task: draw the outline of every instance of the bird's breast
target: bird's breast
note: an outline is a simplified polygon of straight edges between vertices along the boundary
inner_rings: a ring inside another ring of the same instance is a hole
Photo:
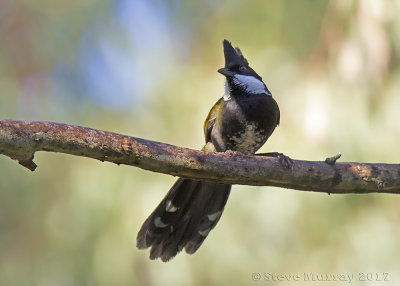
[[[255,153],[265,142],[267,138],[265,132],[254,122],[250,122],[243,127],[240,131],[228,135],[227,140],[228,149],[235,150],[240,152],[246,155],[250,155]]]
[[[253,154],[264,144],[275,128],[279,120],[279,109],[274,100],[270,97],[259,95],[260,96],[242,100],[230,100],[225,102],[212,133],[213,144],[216,145],[218,151],[235,150],[247,155]]]

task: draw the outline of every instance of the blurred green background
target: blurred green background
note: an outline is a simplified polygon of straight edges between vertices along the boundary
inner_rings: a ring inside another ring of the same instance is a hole
[[[281,108],[281,124],[261,151],[279,151],[297,159],[319,160],[342,151],[344,161],[399,163],[400,115],[400,1],[368,0],[301,1],[151,0],[76,0],[66,1],[0,0],[0,118],[8,119],[54,121],[86,126],[197,149],[203,145],[202,123],[210,108],[223,93],[224,78],[215,71],[224,65],[222,41],[225,37],[240,47],[254,69],[263,77]],[[400,285],[400,197],[395,195],[331,195],[264,187],[235,186],[220,222],[195,255],[181,254],[167,264],[148,260],[148,251],[138,251],[135,246],[136,234],[144,220],[158,203],[176,178],[135,168],[66,155],[41,152],[36,154],[37,170],[32,173],[7,157],[0,156],[0,285],[244,285],[248,284],[289,285],[308,285],[304,282],[251,281],[252,272],[283,274],[354,274],[352,285]],[[389,273],[388,282],[359,281],[359,273]],[[327,285],[343,285],[348,283],[331,282]]]

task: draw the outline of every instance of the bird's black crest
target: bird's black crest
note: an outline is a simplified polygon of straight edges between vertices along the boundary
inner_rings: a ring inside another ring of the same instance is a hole
[[[234,48],[233,47],[229,41],[225,39],[223,42],[225,61],[225,68],[229,68],[236,65],[242,65],[247,66],[249,65],[247,60],[246,59],[243,55],[241,51],[238,47]]]

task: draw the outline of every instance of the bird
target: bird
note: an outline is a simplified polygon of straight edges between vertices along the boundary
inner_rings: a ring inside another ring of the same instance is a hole
[[[238,47],[234,48],[226,38],[223,43],[225,66],[217,71],[225,77],[225,90],[223,95],[210,110],[204,124],[204,134],[206,142],[202,150],[208,152],[230,152],[241,155],[253,155],[268,139],[280,122],[280,111],[277,103],[261,77],[250,67],[248,62]],[[166,263],[184,249],[189,254],[195,253],[218,222],[222,214],[230,193],[231,185],[196,180],[184,178],[179,178],[171,188],[159,204],[143,224],[137,236],[137,249],[143,249],[150,248],[150,259],[160,259]],[[266,156],[276,156],[290,162],[290,158],[280,153],[265,153]]]

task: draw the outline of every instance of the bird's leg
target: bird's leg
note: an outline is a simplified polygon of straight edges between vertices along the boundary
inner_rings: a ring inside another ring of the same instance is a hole
[[[270,157],[274,157],[278,158],[281,165],[285,168],[289,169],[293,169],[294,162],[293,161],[290,157],[278,152],[270,152],[266,153],[262,153],[254,154],[254,156],[261,156]]]

